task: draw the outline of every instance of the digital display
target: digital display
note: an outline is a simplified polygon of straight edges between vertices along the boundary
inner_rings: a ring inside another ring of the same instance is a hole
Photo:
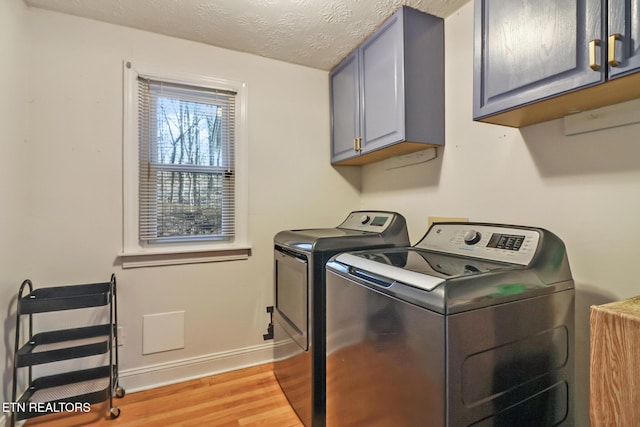
[[[371,222],[370,226],[383,226],[386,222],[388,218],[389,217],[383,216],[376,216]]]
[[[493,234],[488,242],[487,247],[491,248],[511,250],[514,251],[518,251],[524,242],[525,236],[523,235],[499,234]]]

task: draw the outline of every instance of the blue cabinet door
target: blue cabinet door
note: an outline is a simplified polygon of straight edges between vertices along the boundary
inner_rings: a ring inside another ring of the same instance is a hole
[[[606,46],[602,36],[603,30],[603,0],[475,0],[474,92],[474,118],[477,119],[588,86],[604,82],[606,67],[604,63]]]
[[[612,78],[620,77],[631,73],[640,70],[640,0],[609,0],[609,11],[608,34],[607,44],[608,48],[607,61],[609,65],[609,77]]]
[[[359,165],[382,160],[393,155],[405,154],[433,146],[444,144],[444,60],[443,19],[403,6],[351,54],[332,70],[329,77],[331,100],[332,164]]]
[[[330,76],[331,128],[331,161],[335,163],[358,154],[354,149],[354,139],[360,136],[360,124],[361,118],[359,80],[359,55],[357,50],[343,60],[332,72]]]
[[[374,150],[404,140],[405,136],[404,66],[403,17],[401,11],[390,18],[375,34],[362,44],[360,48],[361,85],[362,125],[362,137],[361,148],[363,152]]]

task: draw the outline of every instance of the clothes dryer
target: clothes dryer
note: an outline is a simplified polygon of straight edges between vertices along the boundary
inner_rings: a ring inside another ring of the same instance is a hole
[[[342,223],[334,228],[292,230],[279,232],[274,238],[275,288],[274,333],[274,371],[280,386],[303,423],[309,427],[325,426],[325,265],[328,259],[340,252],[369,248],[385,248],[410,245],[404,217],[398,213],[382,211],[357,211],[350,213]]]

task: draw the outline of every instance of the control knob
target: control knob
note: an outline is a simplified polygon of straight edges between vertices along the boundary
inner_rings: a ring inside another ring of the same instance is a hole
[[[467,245],[473,245],[477,243],[481,240],[481,236],[482,237],[480,233],[474,230],[470,230],[466,231],[463,237],[464,241]]]
[[[370,219],[370,216],[365,214],[360,217],[360,221],[363,225],[368,223]]]

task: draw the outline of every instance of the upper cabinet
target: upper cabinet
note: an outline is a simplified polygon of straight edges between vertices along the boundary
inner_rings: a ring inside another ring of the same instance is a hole
[[[377,161],[390,157],[444,144],[444,43],[443,20],[407,7],[402,7],[371,36],[332,70],[330,76],[331,126],[331,160],[334,165],[360,165]]]
[[[640,18],[639,0],[575,0],[559,2],[555,0],[475,0],[474,86],[474,120],[516,127],[521,127],[561,117],[578,112],[621,102],[640,97],[640,51],[637,44]]]
[[[640,70],[640,0],[609,0],[608,4],[609,8],[608,23],[608,36],[607,47],[608,51],[607,60],[610,72],[608,77],[613,78],[621,77]]]

